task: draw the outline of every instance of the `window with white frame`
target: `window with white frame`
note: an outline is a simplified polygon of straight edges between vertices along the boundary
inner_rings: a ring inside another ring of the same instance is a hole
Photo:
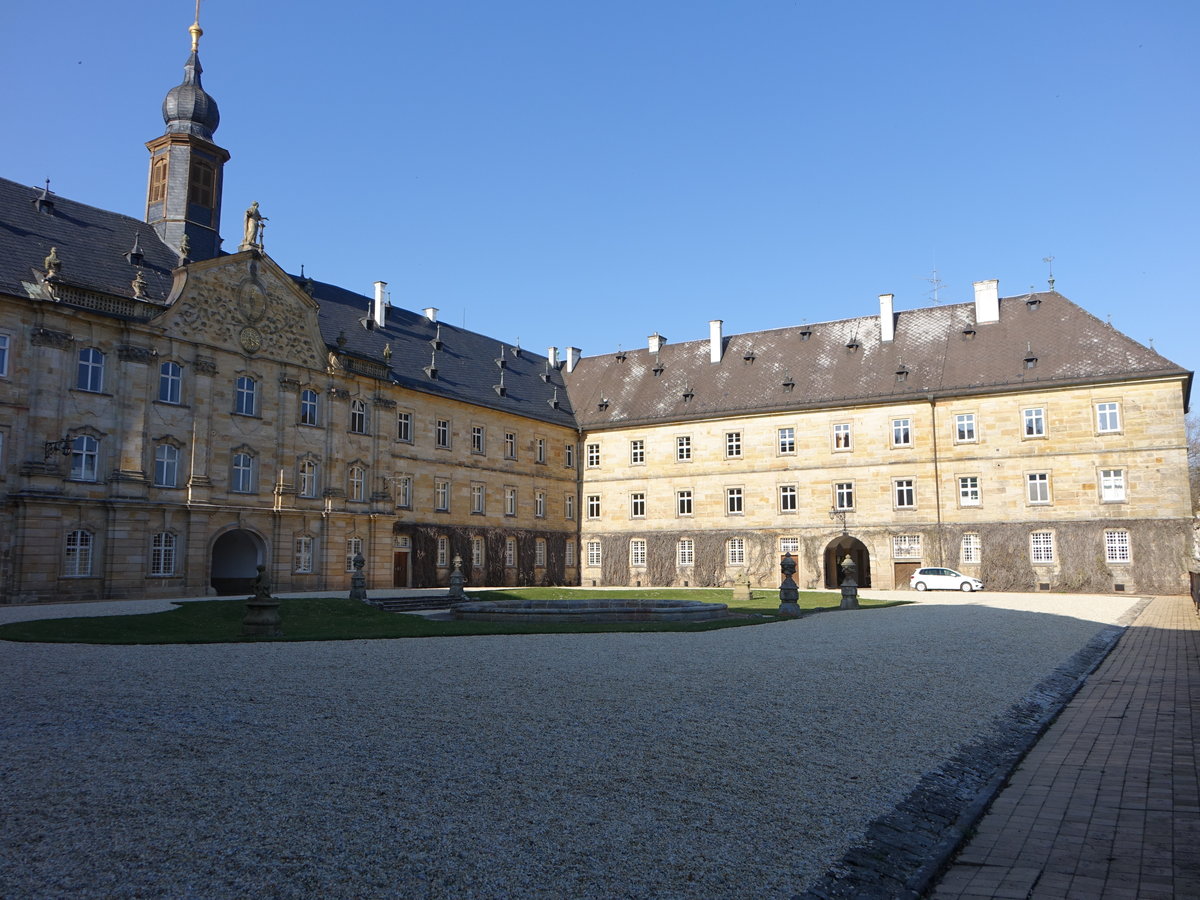
[[[8,367],[10,340],[9,334],[0,334],[0,377],[6,377],[8,374]]]
[[[573,520],[575,517],[575,496],[572,494],[566,494],[564,497],[564,518],[568,520]]]
[[[397,495],[397,506],[401,508],[410,508],[412,503],[412,480],[411,476],[400,476],[396,479]]]
[[[254,378],[247,376],[238,376],[235,382],[235,405],[234,412],[240,415],[255,416],[257,411],[257,383]]]
[[[546,439],[538,437],[535,441],[535,460],[537,463],[544,464],[546,463]]]
[[[471,483],[471,512],[474,514],[485,514],[485,485],[481,483]]]
[[[575,468],[575,445],[572,443],[568,443],[564,445],[564,464],[566,468]]]
[[[587,565],[590,567],[597,567],[601,566],[602,555],[601,552],[601,541],[588,541],[586,546],[587,554]]]
[[[854,482],[842,482],[834,484],[834,507],[838,510],[850,510],[854,509]]]
[[[1096,403],[1097,431],[1101,433],[1115,433],[1121,431],[1119,408],[1119,404],[1115,402]]]
[[[588,519],[596,519],[600,518],[601,512],[601,500],[600,495],[586,495],[586,515]]]
[[[319,394],[313,389],[303,389],[300,394],[300,424],[310,426],[319,426]]]
[[[411,412],[403,411],[397,413],[397,440],[402,442],[411,443],[413,440],[413,416]]]
[[[635,492],[630,494],[630,516],[633,518],[644,518],[646,514],[646,496],[644,492]]]
[[[733,432],[726,432],[725,437],[725,454],[726,458],[742,458],[742,434],[739,430]]]
[[[595,468],[600,466],[601,455],[600,454],[600,445],[597,443],[588,443],[585,448],[586,454],[586,464],[588,468]]]
[[[231,491],[239,493],[252,493],[254,489],[254,456],[242,450],[233,454],[231,461]]]
[[[779,543],[779,550],[781,555],[786,554],[790,554],[794,557],[798,556],[799,552],[799,537],[781,537]]]
[[[369,433],[368,422],[368,410],[366,401],[359,399],[355,399],[351,401],[350,410],[350,432],[358,434],[365,434]]]
[[[691,516],[693,513],[693,492],[689,490],[676,491],[677,511],[677,515],[682,516]]]
[[[505,541],[505,567],[515,567],[517,559],[517,543],[516,539],[512,537],[508,537]]]
[[[967,532],[962,535],[961,542],[961,563],[965,565],[970,564],[979,564],[981,561],[981,544],[980,535],[976,533]]]
[[[892,447],[905,447],[912,446],[912,430],[910,418],[897,418],[892,420],[891,424],[892,428]]]
[[[177,486],[178,480],[178,462],[179,452],[177,448],[170,444],[160,444],[155,447],[155,458],[154,481],[155,486],[173,488]]]
[[[1101,501],[1106,502],[1121,502],[1126,500],[1126,493],[1125,474],[1123,469],[1101,469],[1100,474],[1100,485]]]
[[[482,568],[485,562],[484,547],[484,540],[482,536],[472,536],[470,540],[471,552],[471,563],[473,568]]]
[[[434,486],[434,505],[435,511],[447,512],[450,508],[450,481],[442,479],[435,479]]]
[[[913,479],[893,479],[893,492],[895,507],[898,509],[908,509],[915,508],[916,504],[915,497],[915,484]]]
[[[92,572],[92,562],[93,534],[86,530],[80,529],[69,532],[66,537],[64,563],[64,577],[83,577],[90,576]]]
[[[852,449],[852,438],[851,425],[848,423],[838,423],[833,425],[833,446],[835,450],[842,450],[844,451]]]
[[[1022,414],[1023,420],[1023,437],[1028,438],[1037,438],[1046,436],[1046,426],[1045,409],[1041,407],[1024,409]]]
[[[981,505],[981,501],[980,480],[979,476],[961,476],[958,478],[959,490],[959,504],[964,507]]]
[[[313,537],[306,535],[301,535],[294,539],[294,572],[301,574],[313,573]]]
[[[366,471],[364,467],[358,465],[354,465],[349,468],[349,500],[363,503],[366,499]]]
[[[162,363],[160,367],[158,401],[173,404],[179,404],[181,400],[182,368],[176,363],[172,361],[167,361]]]
[[[448,568],[449,564],[449,539],[445,536],[438,536],[436,542],[436,566],[440,568]]]
[[[515,432],[505,432],[504,437],[504,459],[515,460],[517,457],[517,437]]]
[[[435,424],[435,447],[442,449],[448,449],[451,445],[451,431],[449,419],[436,419]]]
[[[152,537],[150,576],[155,577],[163,577],[175,575],[176,559],[176,535],[170,532],[159,532]]]
[[[1050,531],[1035,531],[1030,534],[1030,541],[1031,563],[1036,564],[1052,564],[1054,560],[1054,533]]]
[[[1027,499],[1030,504],[1046,504],[1050,502],[1050,492],[1049,473],[1045,472],[1027,473]]]
[[[516,516],[518,504],[516,487],[509,486],[505,488],[505,516]]]
[[[922,536],[918,534],[894,535],[892,539],[894,559],[920,559],[922,554]]]
[[[534,505],[534,514],[536,518],[544,518],[546,514],[546,497],[545,492],[537,491],[534,495],[535,504]]]
[[[796,450],[795,428],[790,426],[777,429],[777,442],[778,452],[785,455],[794,454]]]
[[[744,493],[741,487],[726,488],[726,510],[728,515],[742,515],[744,512]]]
[[[94,438],[88,435],[79,435],[72,440],[72,447],[70,476],[71,480],[94,482],[98,480],[98,464],[99,442]]]
[[[318,489],[317,484],[317,463],[310,459],[303,459],[299,465],[299,496],[307,498],[313,498],[317,496]]]
[[[576,544],[572,541],[568,540],[564,546],[564,562],[565,566],[572,567],[576,564]]]
[[[484,426],[478,425],[473,425],[471,431],[471,452],[477,454],[483,454],[485,451],[485,431]]]
[[[631,539],[630,544],[630,566],[643,567],[646,565],[646,543],[645,539]]]
[[[677,565],[682,566],[689,566],[694,565],[694,540],[685,538],[679,540],[677,544]]]
[[[352,537],[347,539],[346,547],[345,568],[345,572],[354,572],[354,559],[362,553],[363,547],[363,539],[359,537]]]
[[[690,436],[678,436],[676,439],[676,461],[690,461],[692,458],[692,445]]]
[[[789,513],[798,511],[798,490],[796,485],[779,485],[779,508],[781,513]]]
[[[745,542],[743,538],[732,538],[727,543],[727,561],[728,565],[745,565]]]
[[[1107,563],[1122,564],[1131,562],[1130,541],[1130,532],[1123,529],[1104,531],[1105,541],[1105,559]]]
[[[960,443],[973,442],[977,441],[976,420],[976,415],[972,413],[955,414],[955,441]]]
[[[645,463],[645,441],[641,439],[630,440],[630,463],[633,465],[641,465]]]
[[[546,566],[546,541],[542,538],[536,538],[534,545],[534,563],[535,567],[542,568]]]
[[[99,349],[92,347],[79,350],[76,385],[77,389],[92,392],[102,392],[104,383],[104,368],[105,356]]]

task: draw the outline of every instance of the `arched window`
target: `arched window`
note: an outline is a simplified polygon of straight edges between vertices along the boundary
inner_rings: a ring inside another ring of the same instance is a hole
[[[365,469],[361,466],[355,465],[350,467],[349,472],[349,499],[353,501],[365,501],[366,497],[365,489],[366,479]]]
[[[71,471],[70,478],[74,480],[94,482],[98,480],[98,440],[85,434],[75,437],[72,443]]]
[[[312,498],[317,496],[317,476],[318,472],[317,465],[313,460],[307,459],[300,462],[299,473],[299,494],[303,497]]]
[[[319,396],[316,391],[310,389],[306,389],[301,392],[300,399],[300,422],[304,425],[315,426],[319,425]]]
[[[175,574],[176,558],[176,536],[169,532],[161,532],[154,535],[152,542],[151,565],[150,576],[170,576]]]
[[[160,368],[159,387],[159,401],[164,403],[179,404],[181,400],[181,389],[182,369],[177,363],[168,361],[163,363]]]
[[[360,399],[356,399],[351,402],[350,423],[350,431],[354,433],[363,434],[368,434],[368,423],[367,406],[366,402]]]
[[[151,171],[149,202],[153,203],[164,202],[166,195],[168,168],[168,158],[164,155],[156,158],[152,164]]]
[[[155,462],[154,485],[161,487],[176,487],[178,482],[178,458],[179,452],[177,448],[169,444],[161,444],[155,447]]]
[[[81,390],[93,392],[99,392],[103,390],[104,354],[96,348],[92,347],[79,350],[76,387]]]
[[[84,530],[75,530],[67,534],[65,549],[64,572],[65,577],[82,577],[91,575],[93,536],[91,532]]]

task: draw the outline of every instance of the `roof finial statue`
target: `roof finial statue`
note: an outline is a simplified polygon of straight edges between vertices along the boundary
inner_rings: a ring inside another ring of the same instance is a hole
[[[245,250],[253,248],[262,249],[262,237],[263,223],[268,219],[260,214],[258,201],[254,201],[250,207],[246,210],[244,222],[244,238],[239,250]]]
[[[194,23],[188,28],[192,38],[192,53],[197,52],[198,48],[199,38],[203,35],[203,31],[199,25],[200,0],[196,0],[195,18]]]
[[[57,248],[52,246],[49,254],[44,261],[44,268],[46,272],[46,279],[51,280],[55,279],[59,276],[61,268],[61,262],[57,254]]]
[[[1050,291],[1054,291],[1055,280],[1054,278],[1052,265],[1054,258],[1052,255],[1047,257],[1043,258],[1043,262],[1047,263],[1049,267],[1048,287]]]
[[[141,269],[139,268],[131,285],[135,299],[144,299],[145,295],[145,291],[147,284],[146,280]]]

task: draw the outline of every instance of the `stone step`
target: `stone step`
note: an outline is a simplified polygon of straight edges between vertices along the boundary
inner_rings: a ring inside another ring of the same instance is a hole
[[[371,605],[388,612],[408,612],[416,610],[435,609],[450,609],[451,601],[448,595],[445,596],[375,598],[370,601]]]

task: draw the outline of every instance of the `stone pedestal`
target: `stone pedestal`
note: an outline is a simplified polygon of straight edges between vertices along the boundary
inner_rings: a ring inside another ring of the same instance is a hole
[[[844,578],[841,587],[842,600],[840,608],[844,610],[859,609],[858,598],[858,587],[855,577],[857,567],[848,553],[841,564],[844,574]]]
[[[781,563],[781,571],[783,578],[779,591],[780,600],[779,615],[787,617],[799,617],[801,613],[798,603],[798,588],[793,577],[797,568],[796,560],[787,552]]]
[[[749,579],[735,582],[732,589],[731,603],[736,604],[749,604],[752,598],[751,587]]]
[[[351,580],[351,588],[349,596],[349,600],[357,600],[366,603],[368,599],[366,587],[366,580],[363,571],[365,564],[365,560],[360,551],[355,556],[352,562],[353,569],[354,569]]]
[[[274,597],[270,593],[264,565],[259,565],[257,574],[254,580],[255,595],[246,600],[247,611],[242,623],[242,635],[248,637],[278,637],[282,635],[281,619],[279,612],[280,601]]]
[[[464,582],[464,576],[461,570],[462,562],[461,556],[456,554],[453,559],[453,569],[449,577],[449,596],[452,604],[460,603],[465,601]]]

